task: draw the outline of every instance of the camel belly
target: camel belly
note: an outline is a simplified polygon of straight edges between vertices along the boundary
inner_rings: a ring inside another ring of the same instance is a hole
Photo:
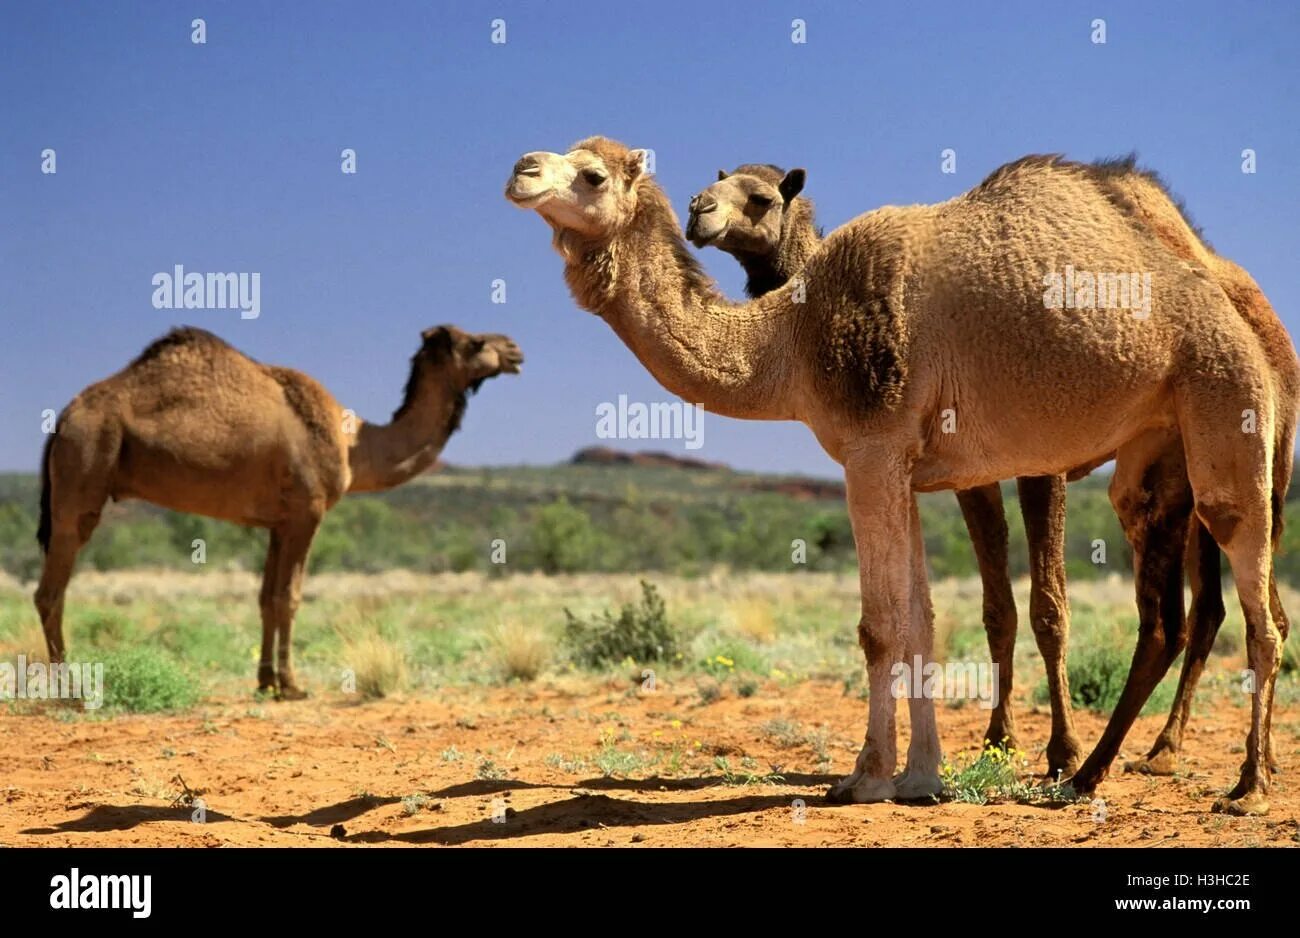
[[[957,408],[938,415],[927,432],[924,446],[913,466],[913,487],[919,491],[965,489],[1022,476],[1056,475],[1091,466],[1110,458],[1119,446],[1150,428],[1174,424],[1172,409],[1166,396],[1156,393],[1132,400],[1102,402],[1100,407],[1057,413],[1049,401],[1026,400],[1021,407],[1008,410],[968,408],[964,416]]]
[[[286,506],[283,484],[278,479],[280,460],[222,458],[216,454],[206,454],[201,462],[179,457],[166,450],[129,440],[124,443],[110,493],[115,499],[140,499],[171,510],[254,526],[271,526],[284,517]]]

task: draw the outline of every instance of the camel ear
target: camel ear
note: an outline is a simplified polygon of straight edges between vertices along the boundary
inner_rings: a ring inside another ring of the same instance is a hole
[[[629,182],[634,182],[642,176],[653,172],[653,165],[651,151],[644,149],[634,149],[629,152],[627,159],[627,177]]]
[[[801,167],[788,171],[779,185],[779,190],[783,198],[787,203],[800,194],[805,184],[806,178],[806,171]]]
[[[447,326],[439,326],[427,329],[422,332],[423,345],[421,351],[440,358],[450,353],[453,345],[451,333]]]
[[[726,171],[722,169],[719,169],[717,175],[717,180],[721,181],[726,179],[728,175]]]

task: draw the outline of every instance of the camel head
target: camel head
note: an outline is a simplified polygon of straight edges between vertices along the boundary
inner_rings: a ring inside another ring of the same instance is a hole
[[[502,373],[518,374],[523,361],[523,355],[516,343],[505,335],[468,333],[452,325],[443,325],[422,331],[422,345],[412,361],[411,387],[415,386],[423,377],[439,374],[446,375],[454,386],[460,389],[476,390],[483,381]]]
[[[527,153],[517,161],[505,189],[506,198],[520,207],[537,211],[558,234],[573,233],[584,239],[600,241],[612,238],[636,213],[638,184],[647,177],[646,150],[632,149],[603,137],[593,137],[576,144],[565,154],[542,151]]]
[[[790,204],[802,190],[806,179],[805,169],[794,169],[787,172],[769,164],[745,164],[730,173],[719,169],[718,180],[691,200],[685,236],[697,247],[712,245],[730,254],[772,257],[779,253],[783,232],[783,222]]]

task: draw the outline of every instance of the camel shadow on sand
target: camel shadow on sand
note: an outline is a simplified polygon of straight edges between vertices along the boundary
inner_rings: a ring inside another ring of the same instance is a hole
[[[62,833],[84,833],[129,830],[142,824],[155,823],[192,823],[193,807],[166,807],[143,805],[97,805],[81,817],[65,821],[50,827],[28,828],[21,833],[35,835],[48,835]],[[228,816],[207,808],[205,818],[207,823],[235,820]]]

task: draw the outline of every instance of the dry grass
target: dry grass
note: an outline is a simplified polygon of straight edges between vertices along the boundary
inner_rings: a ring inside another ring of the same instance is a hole
[[[728,612],[736,634],[746,639],[759,644],[769,644],[776,638],[776,624],[771,601],[750,596],[731,602]]]
[[[551,657],[551,643],[544,631],[540,628],[514,621],[501,625],[489,638],[489,653],[500,674],[507,680],[517,679],[525,682],[534,680],[545,668]]]
[[[408,681],[405,654],[399,645],[376,633],[368,633],[345,638],[341,661],[343,668],[351,672],[355,683],[355,691],[367,700],[381,698],[406,688]]]

